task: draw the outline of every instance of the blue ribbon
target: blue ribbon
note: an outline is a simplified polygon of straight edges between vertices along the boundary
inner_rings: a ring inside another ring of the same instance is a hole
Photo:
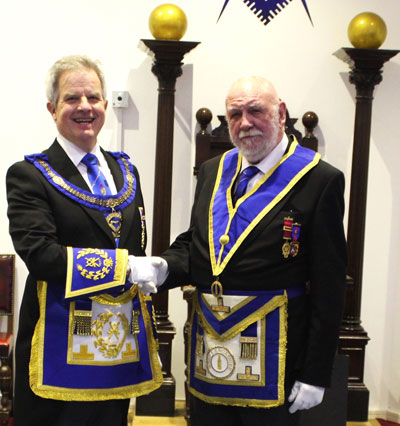
[[[313,161],[316,156],[315,152],[306,148],[297,145],[292,155],[279,165],[269,178],[250,196],[237,206],[237,210],[233,217],[227,234],[229,237],[229,242],[224,246],[221,261],[221,263],[244,232],[265,208],[279,196],[289,185],[296,176]],[[219,238],[226,233],[231,209],[229,193],[237,173],[238,155],[238,149],[236,148],[227,152],[223,161],[223,166],[221,178],[218,188],[215,194],[212,211],[213,235],[213,240],[215,256],[217,261],[222,246]]]

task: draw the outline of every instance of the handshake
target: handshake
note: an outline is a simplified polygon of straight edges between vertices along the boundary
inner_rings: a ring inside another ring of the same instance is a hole
[[[138,284],[139,290],[146,295],[153,293],[157,293],[157,288],[163,284],[168,275],[168,264],[163,258],[154,256],[146,257],[137,257],[130,254],[128,258],[127,279],[130,283]]]

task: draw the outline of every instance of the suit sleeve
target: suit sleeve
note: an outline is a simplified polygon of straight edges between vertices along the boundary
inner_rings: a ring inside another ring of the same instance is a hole
[[[176,287],[184,285],[190,285],[190,252],[195,219],[193,218],[197,211],[197,207],[199,196],[206,176],[205,165],[204,163],[199,170],[198,179],[196,187],[194,202],[192,208],[190,225],[188,230],[180,234],[167,250],[161,256],[167,261],[169,273],[168,278],[161,288],[162,290]]]
[[[335,354],[343,311],[347,257],[347,247],[344,234],[343,225],[344,201],[343,197],[344,187],[344,178],[343,174],[336,173],[326,184],[318,201],[314,214],[312,227],[308,244],[310,252],[309,260],[310,278],[310,304],[309,333],[305,361],[300,380],[310,384],[324,387],[329,385],[333,361]]]
[[[60,283],[65,285],[67,276],[68,262],[67,247],[60,244],[57,232],[57,227],[52,208],[49,191],[53,190],[33,165],[26,162],[20,162],[11,167],[8,172],[6,178],[8,205],[9,231],[16,251],[26,265],[30,273],[35,279],[52,283]],[[88,288],[87,294],[98,293],[100,289],[93,287],[92,280]],[[114,283],[106,288],[122,285],[120,283]],[[80,289],[86,286],[81,282]],[[80,295],[87,293],[81,290]],[[71,258],[69,264],[71,265]]]
[[[66,248],[58,243],[56,224],[48,198],[48,189],[39,173],[28,163],[23,162],[16,164],[9,169],[6,179],[8,206],[9,230],[16,251],[25,263],[29,271],[36,279],[51,282],[65,282],[67,265],[67,257]]]

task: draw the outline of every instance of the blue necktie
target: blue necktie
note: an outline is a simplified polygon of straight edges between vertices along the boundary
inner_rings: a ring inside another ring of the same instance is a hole
[[[100,171],[98,159],[94,154],[88,153],[82,158],[81,162],[86,165],[88,177],[94,194],[108,195],[112,195],[112,194],[104,174]],[[121,213],[113,211],[111,212],[105,212],[104,214],[107,222],[110,227],[116,242],[117,248],[119,244],[119,236],[121,225]]]
[[[240,173],[236,188],[233,199],[235,205],[237,200],[243,196],[246,192],[246,190],[249,180],[257,174],[260,170],[255,166],[250,166],[246,168]]]
[[[94,154],[88,153],[82,158],[81,162],[86,165],[88,177],[91,184],[92,189],[95,194],[107,195],[111,195],[110,189],[106,179],[104,175],[101,171],[99,167],[99,163],[97,158]]]

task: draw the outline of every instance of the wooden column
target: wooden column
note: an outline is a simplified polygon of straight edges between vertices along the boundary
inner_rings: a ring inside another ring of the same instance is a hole
[[[200,42],[187,42],[163,40],[140,40],[154,55],[152,70],[159,82],[156,147],[155,176],[152,239],[152,255],[159,255],[170,246],[171,197],[172,179],[173,146],[175,87],[177,78],[182,74],[182,62],[184,55],[197,46]],[[175,380],[171,373],[172,341],[176,333],[175,328],[169,319],[168,312],[168,292],[163,292],[153,297],[156,314],[156,319],[160,349],[160,356],[163,367],[163,384],[161,388],[145,396],[136,399],[136,414],[141,415],[150,415],[173,416],[175,408]]]
[[[369,155],[373,95],[374,87],[382,81],[382,66],[400,51],[396,50],[364,49],[356,48],[343,48],[334,54],[350,65],[349,81],[356,86],[356,104],[351,182],[347,239],[349,260],[348,269],[345,310],[339,344],[339,352],[349,356],[348,403],[348,415],[347,420],[364,422],[368,420],[369,391],[363,382],[364,378],[365,348],[369,339],[367,333],[361,325],[360,313],[361,309],[362,280],[364,247]]]

